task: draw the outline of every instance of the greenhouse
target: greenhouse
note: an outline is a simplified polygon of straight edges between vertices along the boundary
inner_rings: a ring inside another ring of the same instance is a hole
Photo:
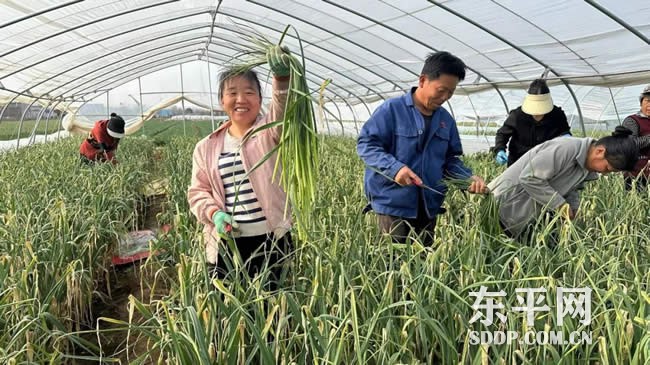
[[[5,0],[0,7],[0,364],[77,364],[106,363],[235,364],[650,364],[650,209],[645,164],[650,153],[650,62],[650,4],[644,1],[386,0],[351,1],[331,0]],[[525,101],[541,96],[566,118],[567,129],[541,140],[539,127],[536,142],[515,158],[517,132],[504,132],[515,112],[538,122],[551,112],[527,113]],[[571,164],[536,190],[520,184],[538,209],[525,239],[510,228],[503,207],[522,215],[528,206],[497,186],[512,177],[527,182],[562,164]],[[444,52],[464,64],[462,78],[443,65],[435,75],[423,69]],[[433,224],[407,231],[403,241],[396,240],[393,224],[422,218]],[[438,143],[418,142],[411,162],[401,161],[398,151],[423,135]],[[412,118],[400,113],[397,100],[405,100],[423,129],[407,129]],[[583,149],[575,163],[564,155],[569,145]],[[582,173],[567,192],[556,185]],[[615,158],[619,141],[627,149],[625,161]],[[227,166],[242,165],[240,181]],[[251,237],[265,236],[258,251]],[[549,89],[532,90],[540,79]],[[430,242],[417,232],[430,230]],[[379,193],[401,198],[389,202]],[[463,174],[449,173],[451,164]]]

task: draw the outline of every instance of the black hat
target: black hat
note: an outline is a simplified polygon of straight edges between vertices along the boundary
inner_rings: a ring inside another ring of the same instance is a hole
[[[109,135],[115,138],[123,138],[125,134],[124,135],[124,130],[125,122],[122,117],[119,116],[115,113],[111,113],[111,117],[108,123],[107,127],[107,131]]]

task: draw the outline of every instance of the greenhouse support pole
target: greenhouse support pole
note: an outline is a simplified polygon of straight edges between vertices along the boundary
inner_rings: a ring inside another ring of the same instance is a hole
[[[585,137],[587,136],[586,131],[584,124],[584,120],[579,101],[578,100],[573,90],[570,86],[566,80],[562,79],[561,80],[565,85],[570,93],[573,99],[577,109],[583,135]]]
[[[476,136],[478,139],[479,135],[479,131],[480,117],[477,112],[475,107],[471,99],[470,94],[467,94],[468,100],[476,118],[476,124],[475,122],[476,130]]]
[[[343,102],[347,105],[353,117],[355,131],[356,133],[355,137],[358,137],[360,133],[359,134],[358,121],[356,114],[353,109],[349,102],[344,98],[342,98]]]
[[[41,120],[43,115],[52,104],[52,100],[50,100],[47,105],[43,108],[42,106],[42,108],[38,115],[31,133],[28,140],[27,144],[28,146],[33,144],[34,142],[35,144],[35,138],[36,132]]]
[[[53,105],[48,114],[46,119],[45,126],[46,133],[44,139],[46,143],[47,141],[47,140],[49,132],[49,121],[52,115],[58,106],[62,101],[60,100],[61,101],[57,101],[56,104]]]
[[[18,149],[20,145],[20,135],[22,127],[24,122],[24,118],[28,112],[29,110],[38,99],[34,99],[28,106],[24,111],[22,115],[20,120],[18,129],[17,138],[16,143],[17,141],[16,148],[17,149]]]
[[[61,131],[63,128],[62,124],[62,120],[64,117],[65,111],[71,106],[74,101],[75,100],[72,100],[63,108],[59,118],[59,124],[57,134],[57,139],[60,139],[60,135]]]
[[[183,69],[182,64],[179,65],[180,70],[181,86],[181,94],[182,98],[181,99],[182,112],[183,122],[183,135],[187,137],[186,130],[186,121],[185,112],[184,99],[185,101],[184,92]]]
[[[109,90],[107,90],[106,93],[106,104],[107,106],[106,119],[109,119],[110,121],[110,113],[111,115],[110,108],[110,103],[109,94]]]
[[[208,74],[209,93],[210,99],[210,105],[211,127],[213,132],[215,130],[214,113],[214,107],[212,89],[211,71],[210,66],[210,58],[209,53],[207,50],[206,53],[207,66]]]
[[[608,88],[613,106],[619,123],[620,126],[622,123],[615,101],[615,97],[610,87],[608,87]]]
[[[9,106],[19,95],[20,94],[16,94],[3,108],[0,112],[0,122],[1,124],[2,120],[4,114],[6,110]]]
[[[139,99],[140,115],[142,126],[142,135],[146,135],[145,131],[144,120],[143,110],[142,97],[141,77],[138,77],[139,93]]]
[[[341,126],[342,137],[343,136],[345,136],[345,132],[343,124],[341,111],[339,107],[336,102],[335,102],[330,98],[328,98],[332,103],[336,109],[338,114],[338,121]]]

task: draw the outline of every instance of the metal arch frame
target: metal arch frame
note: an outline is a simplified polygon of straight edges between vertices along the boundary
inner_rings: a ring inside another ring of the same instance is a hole
[[[650,39],[644,35],[625,21],[597,3],[593,0],[583,0],[587,3],[626,29],[635,35],[640,39],[644,41],[645,43],[650,45]]]
[[[351,107],[348,101],[338,93],[332,90],[328,90],[328,92],[336,96],[344,102],[348,107],[352,113],[355,124],[355,129],[358,135],[357,119],[354,112]],[[306,76],[307,80],[315,85],[323,84],[318,82],[313,79]],[[337,85],[333,82],[329,83],[342,91],[350,93],[342,87]],[[333,99],[326,95],[322,95],[335,104],[334,99]],[[259,66],[261,68],[267,71],[271,71],[267,67]],[[351,94],[355,97],[361,100],[359,96],[351,92]],[[327,80],[325,77],[317,76],[323,81]],[[213,57],[220,61],[224,61],[220,57]],[[208,53],[212,52],[208,50]],[[221,55],[217,53],[217,56]],[[339,112],[340,115],[340,109]],[[328,128],[329,131],[329,125]]]
[[[358,122],[357,124],[358,119],[356,116],[356,114],[350,104],[346,99],[347,98],[342,98],[343,102],[347,105],[349,110],[352,115],[354,123],[354,125],[357,137],[359,135],[359,131]],[[322,108],[325,109],[323,104]],[[337,104],[335,103],[334,103],[332,104]]]
[[[0,25],[0,29],[4,28],[11,25],[18,23],[22,21],[30,19],[37,16],[42,15],[51,11],[57,10],[83,1],[85,0],[74,0],[67,3],[56,5],[30,14],[10,21]]]
[[[125,83],[129,82],[140,76],[144,75],[161,70],[166,68],[171,67],[188,62],[194,60],[182,60],[182,61],[169,64],[166,63],[161,65],[156,66],[151,70],[147,70],[144,72],[138,71],[142,73],[138,76],[137,72],[135,76],[129,75],[122,78],[119,80],[129,79],[121,84],[117,84],[114,88],[118,87]],[[337,117],[324,107],[325,111],[331,115],[336,118]],[[91,100],[95,98],[93,97],[83,103],[82,105],[86,104],[86,103]],[[91,92],[83,95],[89,95],[97,92]],[[333,100],[328,96],[324,96],[331,101]],[[331,91],[329,91],[334,94],[339,95]],[[110,90],[106,90],[107,94]],[[197,56],[197,61],[198,59],[198,53]],[[312,81],[310,82],[317,84]]]
[[[614,101],[614,95],[610,87],[606,88],[608,89],[610,95],[610,99],[602,108],[597,120],[601,120],[600,119],[605,112],[610,103],[612,103],[618,120],[618,124],[621,125],[622,122],[619,114],[617,108],[616,104]],[[617,95],[622,89],[621,87],[617,92]]]
[[[595,72],[599,75],[599,72],[594,66],[565,43],[554,36],[528,19],[516,13],[509,8],[506,7],[494,0],[490,0],[494,3],[501,8],[527,23],[546,35],[554,41],[561,45],[568,50],[578,58],[582,61]]]
[[[619,125],[623,123],[622,122],[620,115],[618,111],[618,108],[615,101],[615,96],[612,92],[611,87],[608,87],[608,88],[610,95],[610,99],[614,108],[617,118],[619,122]],[[620,93],[622,89],[620,87],[616,94]],[[604,110],[603,108],[603,114],[604,112],[605,108]],[[601,115],[602,117],[602,112]]]
[[[222,2],[222,0],[216,0],[217,4],[216,3],[215,9],[212,13],[212,19],[210,28],[210,32],[207,40],[205,44],[206,51],[211,43],[211,42],[214,32],[215,25],[216,21],[216,17],[220,6]],[[201,58],[204,54],[204,53],[200,53],[199,58]]]
[[[127,73],[141,69],[143,67],[148,67],[151,65],[161,61],[165,61],[177,57],[188,58],[197,56],[199,54],[196,52],[192,53],[182,54],[173,54],[167,57],[160,58],[133,68],[128,71]],[[77,93],[72,95],[76,95],[78,94],[82,95],[86,95],[85,91],[92,89],[97,85],[100,90],[102,86],[103,86],[112,82],[109,78],[94,83],[88,86],[85,83],[81,85],[76,86],[75,89],[81,86],[83,87],[75,92]],[[138,77],[134,77],[135,80]],[[95,93],[98,89],[97,89],[94,91]],[[124,78],[120,78],[120,80]]]
[[[361,98],[356,94],[349,91],[345,89],[341,86],[339,86],[332,81],[330,84],[336,86],[336,88],[342,91],[350,93],[355,97],[361,100]],[[343,100],[346,105],[351,109],[350,105],[342,95],[332,90],[328,90],[328,92],[334,95]],[[304,76],[307,80],[317,86],[322,84],[307,76]],[[219,57],[221,54],[214,52],[216,56],[213,58],[221,61],[225,61]],[[269,67],[262,66],[257,66],[267,71],[271,71],[267,68]],[[319,78],[324,81],[328,79],[321,76],[315,75]],[[213,52],[213,51],[208,50],[208,53]],[[327,99],[334,100],[329,98]],[[355,113],[351,111],[353,114]],[[356,123],[355,126],[356,128]]]
[[[127,69],[127,73],[132,68],[138,68],[133,64],[136,64],[151,57],[154,57],[181,50],[190,47],[194,47],[203,43],[202,36],[200,41],[194,40],[194,42],[187,43],[180,46],[155,53],[161,48],[154,48],[126,57],[121,60],[127,60],[135,58],[135,57],[144,56],[129,62],[129,66],[135,66]],[[61,88],[66,85],[100,71],[106,71],[98,75],[93,76],[94,80],[90,80],[73,86],[69,88],[54,97],[60,97],[67,93],[70,93],[76,89],[84,86],[86,83],[95,81],[109,74],[119,71],[122,67],[118,66],[111,69],[95,69],[77,78],[59,86],[47,93],[50,93]],[[165,59],[164,58],[155,58],[158,59]],[[113,76],[110,74],[109,78]],[[188,50],[192,52],[192,49]]]
[[[174,66],[183,63],[195,60],[192,56],[197,56],[195,55],[185,55],[184,57],[180,58],[181,62],[172,62],[172,61],[153,66],[151,69],[143,72],[142,70],[130,70],[136,72],[131,72],[126,76],[120,78],[116,80],[112,81],[112,83],[122,82],[114,86],[109,89],[100,89],[89,91],[79,95],[82,101],[87,102],[95,98],[97,94],[107,92],[133,80],[137,79],[138,76],[141,76],[158,71],[165,68]],[[82,98],[89,98],[89,95],[94,95],[93,97],[87,100]],[[152,65],[148,64],[146,66],[150,67]],[[158,60],[151,63],[153,63],[161,60]],[[128,80],[121,82],[126,79]],[[133,78],[127,79],[129,77]]]
[[[311,62],[331,71],[344,78],[348,79],[374,93],[378,96],[383,100],[386,99],[381,95],[379,91],[366,85],[369,83],[363,83],[356,80],[349,76],[344,74],[329,66],[327,66],[317,61],[310,57],[306,56],[304,57]],[[234,31],[222,25],[215,25],[216,28],[225,30],[229,32],[234,33]],[[243,44],[232,40],[228,40],[228,42],[244,46]],[[317,48],[328,51],[324,49],[306,41],[302,41],[308,44],[315,46]],[[282,32],[273,28],[269,27],[269,29],[279,32]],[[251,23],[261,26],[261,24],[257,23],[251,21]],[[335,53],[331,52],[330,53],[334,54],[338,56],[339,55]],[[375,74],[369,70],[366,71]],[[381,78],[388,82],[389,80]],[[360,67],[360,65],[354,64]]]
[[[328,66],[324,65],[317,61],[309,57],[305,56],[305,59],[333,72],[358,84],[359,85],[364,85],[344,74],[339,73],[338,71]],[[364,104],[370,114],[370,111],[365,102],[359,95],[353,92],[344,89],[343,86],[337,86],[338,88],[347,92],[351,95],[358,99],[360,102]],[[228,43],[244,46],[244,44],[234,41],[228,39]],[[378,92],[365,86],[369,90],[373,91],[377,95],[383,100],[386,100]],[[239,51],[240,50],[226,45],[219,45],[219,46]],[[217,28],[226,30],[231,31],[230,29],[224,28],[217,26]],[[338,97],[345,100],[342,96],[337,94]],[[211,42],[210,44],[216,44]],[[322,79],[325,80],[325,78]],[[334,84],[334,82],[331,83]]]
[[[22,92],[11,89],[1,86],[1,82],[0,85],[0,90],[4,90],[10,93],[15,94],[18,96],[22,95],[30,98],[34,98],[40,100],[49,100],[53,99],[51,97],[37,96],[36,96],[32,94],[28,91]]]
[[[330,34],[335,37],[342,39],[386,61],[400,68],[417,77],[421,76],[420,75],[401,65],[394,62],[388,58],[362,45],[355,41],[343,36],[339,34],[334,33],[327,29],[306,20],[297,18],[285,12],[259,3],[254,0],[246,0],[246,1],[256,5],[276,12],[286,16],[290,18],[294,19]],[[448,101],[447,104],[449,105],[452,116],[454,117],[453,109]],[[376,75],[380,76],[377,72],[371,72]],[[397,85],[396,85],[400,90],[405,90]],[[462,89],[463,89],[463,86],[458,86]],[[382,74],[382,78],[384,78]]]
[[[173,48],[162,52],[157,53],[154,55],[160,55],[172,51],[176,51],[190,46],[194,46],[203,42],[196,41],[199,38],[203,39],[203,36],[199,37],[196,37],[192,39],[182,40],[184,41],[170,43],[167,45],[171,45],[181,43],[190,42],[178,47]],[[101,68],[97,68],[77,77],[76,78],[65,83],[59,85],[55,88],[48,91],[47,94],[50,94],[57,90],[58,90],[69,84],[77,81],[94,73],[107,70]],[[151,48],[146,51],[140,52],[131,56],[122,58],[120,61],[127,60],[132,58],[150,53],[162,48]],[[107,74],[115,71],[121,68],[119,67],[113,69],[103,73],[96,77],[101,77]],[[70,88],[65,91],[68,92],[84,84],[82,83]],[[65,92],[56,95],[56,97],[60,97],[63,96]],[[132,62],[136,63],[142,60],[140,59],[136,60]],[[190,41],[194,39],[194,43]]]
[[[343,136],[345,135],[345,131],[342,120],[343,119],[342,116],[341,111],[337,104],[334,102],[332,102],[332,103],[337,110],[339,117],[337,118],[330,112],[328,112],[338,120],[341,126],[341,135]],[[328,110],[324,108],[323,110],[327,111]],[[328,100],[329,98],[331,102],[331,100],[329,97]]]
[[[214,26],[216,21],[216,17],[220,6],[223,0],[216,0],[215,10],[212,15],[212,20],[210,28],[210,33],[206,42],[205,45],[206,62],[208,74],[208,80],[209,92],[210,106],[211,128],[214,132],[215,129],[214,118],[214,105],[212,88],[211,71],[210,67],[209,50],[209,45],[211,44],[214,31]],[[202,57],[203,53],[198,56],[199,60],[203,58]],[[183,90],[184,88],[181,81],[181,89]],[[184,127],[184,135],[186,135],[185,132],[185,124]],[[180,68],[182,70],[182,64]]]
[[[20,146],[20,135],[24,121],[25,116],[29,110],[32,106],[38,99],[33,99],[32,101],[25,110],[22,115],[18,126],[18,129],[16,141],[16,148],[17,150]]]
[[[112,53],[119,52],[141,45],[166,38],[172,36],[184,33],[201,29],[204,27],[203,25],[195,27],[189,28],[184,30],[167,34],[161,36],[148,39],[144,41],[128,45],[128,46],[113,50],[109,52],[104,53],[99,56],[69,68],[39,82],[39,83],[31,85],[25,90],[29,90],[42,84],[46,82],[62,75],[80,67],[87,65],[91,63],[102,59],[108,55]],[[166,45],[174,44],[191,39],[193,40],[199,38],[197,37],[193,38],[187,38],[181,41],[169,43]],[[63,84],[52,90],[55,90],[62,86],[67,84]],[[200,36],[204,38],[204,35]],[[82,77],[86,75],[80,76]]]
[[[426,24],[432,28],[453,39],[470,49],[476,52],[497,66],[503,71],[509,75],[514,79],[515,77],[513,73],[496,61],[476,48],[459,38],[452,34],[447,32],[439,27],[434,26],[430,24]],[[380,0],[385,4],[389,6],[394,8],[399,9],[390,3],[387,3],[386,0]],[[418,17],[413,17],[418,20],[426,23],[425,21]],[[402,12],[406,15],[413,16],[410,13]],[[471,68],[475,73],[479,74],[475,69]],[[496,82],[490,82],[490,84],[499,84]],[[482,76],[480,76],[487,80],[489,80]]]
[[[33,66],[67,53],[74,51],[87,46],[91,44],[94,44],[102,41],[108,39],[128,33],[129,32],[122,32],[124,33],[115,34],[97,41],[90,43],[84,45],[76,48],[56,55],[21,69],[13,72],[12,74],[14,74],[22,71]],[[331,51],[325,50],[326,51],[344,59],[351,63],[363,68],[371,74],[378,76],[382,79],[397,86],[398,85],[389,80],[357,63]],[[170,19],[143,27],[135,28],[129,31],[130,32],[146,28],[155,25],[183,18],[190,16],[198,15],[205,12],[201,11],[202,12],[188,14],[181,17],[174,18]],[[363,84],[360,84],[356,81],[345,75],[338,72],[336,73],[351,80],[362,85],[369,90],[372,90],[378,96],[382,99],[386,99],[378,92],[373,90]],[[277,29],[267,26],[267,28],[277,31]],[[261,24],[255,22],[251,22],[253,23],[261,26]],[[323,49],[321,46],[317,48]],[[6,75],[2,77],[6,77],[10,75]],[[363,101],[359,96],[358,98]],[[367,107],[364,101],[364,105]],[[235,18],[242,19],[237,17]]]
[[[384,100],[385,100],[379,93],[379,91],[372,89],[347,75],[343,74],[329,66],[327,66],[305,55],[305,59],[309,60],[309,61],[333,72],[340,76],[350,80],[359,85],[363,85],[367,89],[374,92],[377,95]],[[226,42],[233,44],[241,46],[247,46],[244,44],[230,39]],[[219,29],[223,29],[229,32],[234,32],[226,27],[218,26],[214,26]],[[238,49],[224,45],[219,44],[219,46],[239,51],[242,49]],[[363,100],[361,98],[357,97],[359,100]],[[212,42],[210,43],[217,45],[217,44]]]
[[[0,75],[0,80],[4,79],[8,77],[40,64],[59,57],[60,56],[73,52],[91,45],[95,45],[104,41],[140,30],[149,28],[153,26],[187,18],[189,17],[201,15],[209,12],[205,10],[201,10],[200,12],[186,14],[181,16],[169,18],[158,22],[148,24],[144,26],[133,28],[123,32],[117,33],[98,39],[59,53],[49,57],[45,58],[4,75]]]
[[[14,102],[21,94],[17,93],[15,93],[15,96],[6,104],[4,106],[0,112],[0,123],[2,122],[2,118],[3,116],[10,104]],[[7,89],[2,88],[5,90]]]
[[[60,138],[60,133],[63,128],[62,121],[65,113],[62,112],[59,117],[59,124],[57,134],[57,138]],[[66,110],[72,105],[73,101],[69,101],[68,104],[61,110]],[[61,101],[64,103],[65,103],[65,101]]]
[[[364,87],[373,92],[381,98],[385,99],[380,92],[371,88],[365,83],[360,83],[356,80],[329,67],[326,67],[320,63],[311,59],[309,59],[313,62],[333,71],[339,75],[348,79]],[[180,32],[176,32],[168,34],[164,36],[158,37],[126,47],[122,48],[118,50],[123,50],[131,47],[135,45],[139,45],[166,37],[178,34],[185,32],[196,30],[203,28],[205,26],[201,26],[193,27]],[[54,76],[43,81],[44,82],[69,71],[102,58],[104,55],[97,57],[87,62],[68,69]],[[218,28],[233,32],[232,30],[221,26],[217,26]],[[31,85],[28,90],[34,87],[39,85],[40,83],[35,85]],[[378,74],[366,69],[370,73],[376,75]],[[279,31],[271,27],[266,27],[276,31]],[[350,62],[361,67],[363,66],[354,63],[356,62]],[[363,102],[363,99],[357,96],[357,98]],[[88,75],[88,73],[77,78],[83,77]],[[261,25],[255,22],[251,22],[257,25]],[[386,81],[390,82],[388,79],[382,78]],[[61,87],[61,84],[60,86],[52,90],[55,90]],[[72,82],[76,81],[76,79],[71,81]],[[323,48],[319,47],[321,49]]]
[[[635,28],[630,25],[625,21],[608,10],[599,4],[592,0],[585,0],[586,4],[587,3],[620,25],[646,43],[650,45],[650,39],[643,34]],[[619,121],[619,125],[622,123],[615,100],[615,96],[612,92],[611,87],[608,87],[612,104],[613,104],[617,117]],[[602,116],[605,110],[604,108],[600,115]],[[619,90],[617,93],[621,91]]]
[[[323,0],[323,2],[344,10],[349,13],[353,14],[383,27],[401,36],[425,47],[430,48],[435,51],[438,51],[438,49],[415,38],[401,31],[376,20],[377,19],[372,18],[342,5],[334,3],[330,0]],[[504,105],[506,112],[509,110],[505,99],[497,85],[479,71],[471,67],[466,67],[488,82],[498,93]],[[515,77],[511,73],[495,61],[488,57],[482,54],[485,57],[506,72]],[[474,50],[478,51],[462,41],[461,43]],[[441,32],[451,37],[456,38],[442,31]],[[438,28],[434,27],[433,28],[438,30]]]
[[[115,68],[115,69],[105,72],[97,76],[94,80],[90,80],[86,82],[76,85],[72,88],[66,90],[56,97],[59,97],[76,89],[81,88],[82,92],[88,89],[87,84],[94,81],[98,78],[103,76],[114,72],[119,70],[119,68]],[[157,53],[157,55],[166,53],[191,46],[191,44],[188,44],[181,47]],[[154,48],[143,52],[127,57],[127,59],[143,54],[158,50]],[[114,76],[112,75],[103,80],[91,85],[94,86],[98,84],[105,85],[100,83],[108,83],[110,78]],[[95,72],[101,71],[101,69],[97,69],[79,77],[84,77]],[[238,50],[237,48],[231,47],[226,46],[228,45],[217,44],[219,46],[229,48],[234,50]],[[363,102],[363,99],[357,95],[352,93],[356,98]],[[133,62],[131,63],[136,63],[142,61],[142,59]],[[336,95],[343,99],[340,95]],[[203,37],[196,37],[198,38],[204,38]],[[200,42],[195,42],[198,44]],[[139,68],[143,66],[138,66]],[[340,88],[344,90],[341,86]],[[155,62],[155,60],[151,62]],[[215,44],[217,43],[210,43]]]
[[[48,101],[47,105],[43,107],[42,108],[38,115],[31,133],[28,139],[27,144],[28,146],[35,142],[35,134],[37,129],[40,124],[40,121],[42,117],[45,112],[50,106],[54,101],[54,99]],[[46,132],[47,134],[47,129]]]
[[[578,112],[583,133],[586,135],[582,111],[576,96],[573,90],[567,81],[561,77],[561,75],[552,68],[539,59],[508,40],[474,21],[454,10],[440,3],[439,0],[426,0],[429,2],[452,14],[457,17],[482,30],[488,34],[498,39],[529,58],[552,72],[556,75],[560,77],[560,81],[564,84],[572,96]]]
[[[342,116],[339,108],[334,101],[330,97],[326,96],[324,96],[328,101],[334,105],[337,110],[338,114],[339,112],[339,117],[333,114],[330,110],[326,108],[322,108],[322,110],[333,117],[333,118],[341,123],[342,129],[342,135],[344,135],[345,131],[342,124]],[[330,124],[328,120],[325,120],[324,123],[326,124],[328,131],[327,135],[333,135],[331,132],[330,128]]]
[[[50,114],[49,112],[45,123],[45,128],[46,132],[44,137],[44,141],[47,142],[47,138],[48,134],[47,131],[49,130],[48,126],[50,118],[52,115],[52,114],[58,105],[63,102],[63,100],[59,100],[54,104],[50,110]],[[60,113],[63,114],[63,112]]]
[[[410,74],[415,76],[419,76],[418,74],[403,66],[395,63],[390,59],[367,47],[355,41],[341,35],[335,33],[330,30],[306,20],[297,18],[286,12],[269,6],[265,4],[261,4],[255,0],[245,0],[248,2],[261,7],[281,14],[294,19],[318,29],[331,35],[335,37],[346,41],[386,61],[392,64],[397,66]]]
[[[0,53],[0,58],[1,58],[16,52],[47,40],[58,36],[84,27],[115,18],[120,16],[163,5],[170,3],[180,1],[178,0],[166,0],[160,3],[147,5],[142,7],[133,9],[101,18],[95,19],[91,21],[74,26],[38,39],[10,50],[1,54]]]
[[[376,76],[397,88],[402,89],[397,83],[384,77],[384,76],[377,73],[369,69],[365,66],[351,59],[331,50],[325,48],[316,43],[301,39],[301,43],[302,42],[311,46],[319,49],[327,53],[331,54],[352,64]],[[255,25],[264,28],[280,33],[284,32],[275,28],[271,26],[250,20],[242,17],[243,16],[228,13],[221,10],[221,14],[228,17],[241,20]],[[287,37],[296,38],[293,34],[287,33],[286,35]],[[375,94],[384,100],[386,99],[380,94]],[[359,84],[366,88],[371,91],[365,84]],[[232,31],[232,30],[222,27],[220,28]]]

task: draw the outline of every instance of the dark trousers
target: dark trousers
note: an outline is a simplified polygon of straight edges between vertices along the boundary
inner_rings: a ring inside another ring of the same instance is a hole
[[[648,184],[648,177],[642,175],[637,178],[636,178],[632,176],[624,176],[625,190],[627,191],[631,191],[633,186],[633,183],[636,179],[636,189],[639,193],[645,190]]]
[[[424,207],[424,202],[421,195],[418,204],[418,213],[416,219],[411,219],[381,214],[377,214],[380,232],[390,234],[393,241],[400,243],[406,243],[409,234],[411,230],[421,238],[423,245],[428,246],[433,245],[435,225],[436,227],[437,216],[429,218]]]
[[[276,241],[273,235],[262,235],[256,236],[235,238],[234,243],[240,255],[245,268],[251,279],[268,265],[270,272],[271,289],[275,289],[281,275],[283,265],[288,259],[290,254],[293,250],[292,236],[288,233]],[[217,265],[211,265],[211,270],[221,279],[225,278],[228,274],[230,268],[234,267],[233,260],[234,256],[229,247],[225,244],[220,247]]]

